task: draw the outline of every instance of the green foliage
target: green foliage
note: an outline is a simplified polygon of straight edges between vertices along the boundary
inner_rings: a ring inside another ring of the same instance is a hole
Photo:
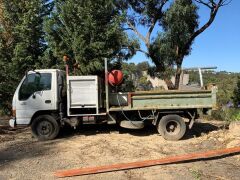
[[[156,22],[160,22],[163,14],[162,8],[168,0],[143,0],[139,1],[135,0],[116,0],[116,2],[118,5],[119,9],[123,10],[124,13],[125,11],[128,20],[131,21],[132,25],[141,25],[145,27],[151,27],[153,22],[153,18]]]
[[[59,0],[52,1],[46,0],[34,0],[30,1],[22,0],[11,0],[13,1],[1,0],[0,23],[1,23],[0,32],[0,63],[1,67],[0,72],[0,108],[10,109],[12,96],[17,85],[27,70],[38,68],[63,68],[62,56],[66,54],[71,58],[70,64],[79,63],[79,74],[85,74],[95,72],[103,69],[103,58],[107,58],[112,59],[117,58],[122,60],[130,58],[135,52],[133,46],[138,46],[138,42],[135,39],[129,40],[127,36],[122,30],[121,22],[122,18],[112,0],[91,1]],[[43,28],[44,20],[46,20],[45,26],[46,34]]]
[[[173,1],[167,0],[145,0],[141,1],[129,0],[124,0],[122,1],[118,1],[122,9],[125,10],[126,16],[126,23],[130,28],[145,44],[147,48],[147,52],[143,51],[148,57],[150,57],[156,66],[156,71],[161,72],[159,71],[165,72],[169,70],[169,65],[171,69],[175,64],[179,64],[179,58],[182,62],[183,57],[190,53],[190,43],[187,48],[185,47],[188,42],[192,36],[198,26],[198,20],[197,7],[192,0],[177,0]],[[139,25],[149,29],[146,36],[141,35],[138,30]],[[158,28],[158,33],[157,37],[151,37],[152,31],[156,25],[158,25],[163,28]]]
[[[122,91],[127,92],[131,92],[135,91],[136,82],[135,79],[136,81],[137,68],[135,64],[133,63],[122,63],[121,65],[121,69],[123,73],[124,77],[124,83],[122,85]]]
[[[168,72],[169,69],[173,69],[173,65],[175,64],[173,60],[175,55],[174,48],[172,48],[170,41],[169,42],[165,34],[164,36],[163,33],[158,33],[157,37],[152,43],[150,46],[149,50],[149,54],[152,60],[156,67],[154,70],[156,72],[163,72],[162,75],[167,77],[169,76]]]
[[[131,76],[132,74],[136,74],[137,70],[137,68],[135,64],[133,63],[122,63],[122,67],[121,67],[123,72],[125,76]]]
[[[181,72],[182,64],[184,57],[190,53],[191,49],[191,45],[193,41],[190,41],[194,34],[196,29],[198,28],[198,21],[197,6],[190,0],[176,0],[170,6],[164,17],[163,22],[163,27],[164,31],[162,37],[162,46],[159,50],[161,55],[162,53],[165,57],[162,58],[161,61],[167,61],[167,64],[177,65],[175,80],[175,88],[178,89],[180,81],[180,76]]]
[[[239,109],[235,109],[235,111],[232,116],[232,120],[235,121],[240,121],[240,110]]]
[[[147,71],[148,70],[150,66],[148,62],[146,61],[145,61],[138,63],[136,66],[137,70],[142,71]]]
[[[212,83],[217,85],[218,89],[217,98],[219,108],[225,105],[230,101],[232,100],[234,89],[236,87],[237,81],[239,74],[237,73],[218,72],[217,73],[209,72],[208,72],[204,72],[203,75],[203,81],[205,85],[210,84]],[[198,72],[189,72],[190,76],[190,84],[200,83]]]
[[[195,31],[198,27],[198,20],[197,7],[193,2],[192,0],[176,0],[171,5],[164,17],[163,22],[164,35],[163,39],[166,38],[165,42],[162,42],[174,50],[174,54],[175,55],[169,56],[174,58],[174,61],[176,64],[180,62],[178,62],[178,58],[189,54],[190,52],[190,45],[186,48],[185,46],[192,36]]]
[[[35,68],[39,65],[41,65],[41,58],[46,48],[46,44],[44,41],[43,23],[44,17],[48,14],[51,9],[51,2],[50,4],[45,0],[34,0],[27,2],[24,0],[14,0],[10,1],[6,1],[4,4],[5,8],[5,17],[11,26],[13,39],[13,48],[12,61],[14,66],[18,73],[23,74],[26,70]]]
[[[118,90],[121,90],[123,92],[134,92],[135,91],[135,87],[133,81],[129,79],[125,79],[123,85],[122,84],[121,89]]]
[[[240,119],[240,109],[236,108],[228,108],[227,105],[232,99],[233,95],[236,90],[235,88],[238,81],[239,73],[235,73],[219,72],[215,73],[211,72],[204,72],[203,75],[203,81],[205,85],[213,83],[217,85],[218,89],[217,98],[217,102],[219,109],[220,110],[213,111],[212,116],[209,118],[220,120],[231,122],[232,121],[239,121]],[[190,72],[190,84],[195,83],[199,83],[199,76],[197,72]]]
[[[148,81],[147,82],[147,77],[142,77],[139,79],[139,83],[143,85],[147,85]]]
[[[139,85],[141,89],[147,91],[152,89],[153,87],[152,88],[152,83],[149,81],[148,81],[146,76],[144,76],[140,78],[139,81]]]
[[[168,54],[173,54],[173,50],[169,44],[167,44],[168,42],[164,34],[164,39],[161,32],[162,30],[161,26],[163,25],[163,18],[168,10],[168,2],[172,2],[169,0],[145,0],[141,1],[129,0],[118,0],[119,8],[125,16],[125,23],[126,29],[132,31],[136,36],[140,40],[145,44],[146,48],[142,49],[139,47],[134,49],[143,53],[152,60],[156,67],[150,69],[156,71],[152,73],[154,74],[157,72],[166,77],[169,77],[168,71],[171,67],[173,69],[173,65],[172,57]],[[140,27],[144,27],[144,28],[148,29],[145,35],[141,34]],[[158,33],[158,37],[152,37],[152,33],[155,28]]]
[[[5,0],[0,1],[1,7],[1,15],[0,19],[1,23],[0,32],[0,67],[1,65],[0,74],[0,107],[7,111],[11,108],[11,100],[15,89],[20,80],[23,76],[26,70],[34,69],[42,65],[41,59],[46,48],[46,44],[44,41],[43,20],[48,14],[52,7],[52,3],[50,3],[46,0],[33,0],[29,1],[23,0],[13,0],[9,1]]]
[[[240,109],[230,108],[222,108],[221,110],[213,111],[212,115],[212,119],[215,119],[229,122],[236,121],[240,121]]]
[[[155,68],[151,68],[151,73],[154,69],[153,75],[156,71],[163,79],[169,79],[176,64],[178,68],[177,72],[180,78],[181,69],[180,70],[184,56],[188,55],[190,53],[192,40],[190,44],[189,42],[198,26],[198,20],[197,7],[192,0],[177,0],[173,1],[169,0],[145,0],[141,1],[129,0],[119,0],[118,2],[122,10],[126,15],[126,24],[132,32],[134,32],[139,39],[143,41],[145,45],[147,50],[140,49],[139,51],[145,53],[146,56],[150,58],[155,65]],[[142,35],[138,30],[140,25],[148,29],[146,36]],[[160,26],[156,37],[151,37],[153,30],[156,26]]]
[[[137,64],[133,63],[122,63],[122,67],[123,73],[127,76],[132,76],[132,75],[136,77],[138,79],[143,76],[142,72],[144,71],[148,71],[148,70],[150,67],[149,63],[146,61],[144,61]]]
[[[128,91],[143,90],[150,90],[152,87],[152,85],[150,81],[147,81],[147,77],[145,76],[144,75],[144,71],[146,72],[150,66],[148,63],[149,62],[144,61],[137,64],[133,63],[122,63],[122,69],[124,76],[124,82],[122,86],[124,87],[123,90],[125,91],[130,90]]]
[[[179,86],[182,64],[184,57],[190,54],[192,44],[197,37],[209,27],[214,21],[219,9],[223,6],[229,4],[225,1],[211,1],[209,0],[205,1],[183,0],[143,0],[139,1],[133,0],[117,0],[122,13],[126,15],[125,25],[127,30],[131,30],[145,45],[147,47],[140,49],[135,49],[143,53],[152,60],[156,67],[152,69],[156,72],[160,72],[169,83],[168,74],[169,73],[163,74],[176,66],[177,66],[175,74],[175,87],[177,90]],[[199,18],[197,10],[199,6],[205,6],[210,9],[209,14],[209,18],[203,26],[198,29],[199,22]],[[140,31],[143,26],[147,31],[144,36]],[[152,33],[154,29],[157,30],[157,36],[153,37]]]
[[[240,103],[240,76],[238,76],[237,85],[234,90],[233,93],[233,102],[235,107],[238,107]]]
[[[134,40],[129,40],[127,36],[123,31],[121,26],[122,18],[113,0],[101,0],[97,1],[93,0],[85,1],[68,0],[70,1],[60,0],[56,0],[55,3],[56,8],[48,18],[45,24],[45,29],[47,33],[47,40],[52,54],[57,60],[57,62],[61,63],[63,55],[68,55],[72,64],[78,63],[78,74],[94,74],[103,70],[104,58],[112,59],[116,58],[121,59],[128,59],[135,53],[132,47],[138,44],[138,42]]]

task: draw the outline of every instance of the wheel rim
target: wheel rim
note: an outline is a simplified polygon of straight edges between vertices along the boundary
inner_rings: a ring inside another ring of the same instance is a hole
[[[176,135],[176,134],[180,133],[180,126],[179,122],[175,121],[176,120],[172,120],[168,122],[166,126],[166,132],[171,135]]]
[[[52,134],[53,130],[53,126],[49,121],[43,120],[41,121],[40,121],[37,127],[37,131],[40,136],[50,136]]]

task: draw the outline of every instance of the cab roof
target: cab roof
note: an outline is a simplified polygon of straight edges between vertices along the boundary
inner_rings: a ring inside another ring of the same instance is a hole
[[[30,71],[27,73],[32,73],[37,72],[41,73],[48,72],[48,73],[55,72],[65,72],[59,69],[37,69],[35,70]]]

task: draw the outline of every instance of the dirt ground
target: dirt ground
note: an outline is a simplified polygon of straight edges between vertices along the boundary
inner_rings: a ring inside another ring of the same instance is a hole
[[[138,161],[141,160],[156,159],[172,155],[182,154],[229,147],[240,146],[239,141],[232,136],[222,122],[214,121],[209,122],[202,121],[195,124],[192,130],[188,132],[184,139],[176,142],[166,141],[159,135],[154,127],[150,125],[141,130],[128,130],[122,129],[114,125],[87,125],[77,130],[65,129],[56,140],[44,142],[39,142],[33,138],[29,129],[11,129],[6,126],[0,125],[0,180],[17,179],[56,179],[53,175],[54,171],[76,168]],[[83,180],[88,179],[92,180],[97,179],[104,179],[125,180],[127,179],[136,180],[183,179],[234,179],[238,180],[240,176],[240,155],[226,157],[210,160],[157,166],[139,169],[130,170],[66,178],[67,179],[78,179]]]

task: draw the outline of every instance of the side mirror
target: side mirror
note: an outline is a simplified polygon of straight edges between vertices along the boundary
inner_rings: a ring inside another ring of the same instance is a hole
[[[25,71],[26,82],[28,82],[28,71]]]

